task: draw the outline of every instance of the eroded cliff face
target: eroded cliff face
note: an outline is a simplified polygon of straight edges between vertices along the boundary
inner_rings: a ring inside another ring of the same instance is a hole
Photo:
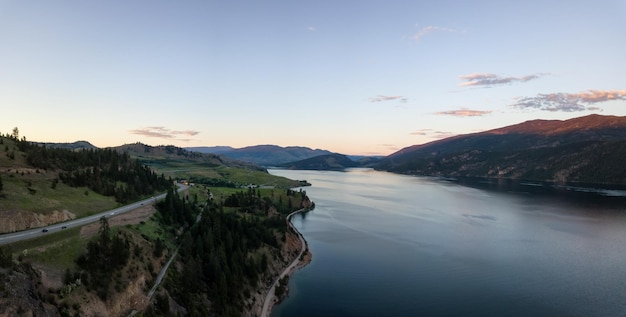
[[[45,301],[39,287],[40,276],[30,265],[15,265],[15,268],[5,269],[0,268],[0,316],[60,316],[58,309]]]
[[[0,213],[0,233],[6,233],[25,230],[44,226],[73,219],[77,216],[67,210],[60,211],[56,210],[47,214],[42,214],[29,211],[23,211],[7,210]]]
[[[246,307],[243,312],[243,317],[250,317],[259,316],[261,313],[264,299],[268,290],[274,281],[289,264],[294,260],[301,250],[301,246],[299,238],[295,233],[288,231],[286,234],[286,238],[281,249],[280,255],[275,255],[267,270],[259,280],[256,288],[249,298],[245,301]]]

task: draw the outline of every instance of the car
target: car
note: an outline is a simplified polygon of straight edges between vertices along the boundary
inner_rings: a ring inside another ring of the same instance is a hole
[[[48,232],[48,229],[43,229],[42,231],[43,233]]]
[[[68,227],[66,226],[62,226],[61,229],[66,229]]]

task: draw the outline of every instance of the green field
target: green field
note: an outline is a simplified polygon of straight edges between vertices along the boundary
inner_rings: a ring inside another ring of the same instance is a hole
[[[149,159],[138,157],[142,162],[154,169],[157,173],[177,179],[182,180],[197,180],[208,179],[229,181],[240,186],[250,185],[265,186],[270,186],[284,188],[288,188],[300,186],[300,182],[282,177],[273,175],[263,171],[217,165],[204,162],[193,162],[170,159]]]

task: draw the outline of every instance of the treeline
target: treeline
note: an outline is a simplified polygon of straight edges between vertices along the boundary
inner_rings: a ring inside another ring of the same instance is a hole
[[[185,199],[180,197],[177,192],[171,187],[167,192],[165,199],[157,203],[157,209],[159,210],[163,224],[178,227],[182,226],[185,227],[191,226],[194,222],[194,214],[198,214],[197,205]]]
[[[165,178],[163,174],[158,175],[137,160],[132,158],[126,153],[119,153],[111,149],[87,149],[75,151],[59,148],[49,148],[29,142],[24,139],[15,141],[20,151],[25,153],[27,162],[31,166],[45,170],[59,170],[58,179],[53,181],[51,186],[54,187],[59,180],[68,185],[74,187],[85,186],[97,193],[107,196],[114,196],[119,203],[126,203],[158,191],[163,191],[172,186],[172,180]]]
[[[308,198],[305,191],[302,190],[296,191],[286,188],[285,195],[279,194],[275,204],[270,197],[266,196],[262,198],[260,190],[249,187],[246,191],[241,191],[233,194],[226,198],[223,203],[225,207],[235,207],[239,209],[239,211],[246,213],[250,212],[268,215],[271,209],[282,214],[287,214],[297,209],[304,207],[305,202]]]
[[[250,290],[254,290],[260,278],[267,269],[272,258],[280,255],[281,241],[284,241],[287,227],[284,215],[276,212],[272,214],[234,211],[233,209],[225,210],[226,205],[246,208],[260,212],[267,209],[282,210],[286,208],[286,201],[290,200],[286,193],[281,191],[279,197],[285,201],[285,206],[279,206],[269,197],[261,197],[259,191],[251,189],[230,195],[224,200],[224,204],[209,201],[204,208],[200,221],[183,234],[179,254],[183,267],[181,271],[173,271],[168,282],[168,289],[176,301],[188,310],[190,315],[241,316],[244,305],[244,299],[250,296]],[[170,204],[181,209],[194,204],[184,203],[185,199],[178,198],[177,192],[168,192],[167,203],[159,204],[159,211],[164,214],[162,219],[181,219],[173,216],[171,210],[166,210]],[[288,191],[295,199],[304,194]]]

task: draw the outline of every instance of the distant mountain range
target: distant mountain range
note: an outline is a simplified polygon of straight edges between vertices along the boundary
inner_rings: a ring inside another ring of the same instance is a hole
[[[278,166],[285,163],[297,161],[322,155],[333,154],[330,151],[298,146],[281,147],[276,145],[257,145],[240,148],[233,148],[225,146],[209,147],[191,147],[186,149],[199,152],[206,153],[220,154],[236,160],[248,162],[267,167]]]
[[[143,153],[158,151],[158,157],[169,160],[183,157],[212,164],[220,164],[250,168],[255,165],[296,169],[341,170],[352,167],[369,167],[401,174],[448,177],[456,178],[471,177],[541,181],[561,183],[577,182],[582,183],[626,185],[626,128],[626,117],[590,115],[568,120],[534,120],[483,132],[456,136],[424,144],[409,146],[386,157],[350,157],[330,151],[297,146],[283,147],[272,145],[260,145],[241,148],[233,148],[228,146],[179,148],[172,146],[153,147],[142,144],[129,144],[114,148],[120,151],[126,151],[141,158]],[[61,147],[73,149],[96,148],[87,141],[79,141],[72,143],[44,143],[48,147]],[[154,158],[155,153],[142,156]]]
[[[613,184],[626,185],[626,165],[623,161],[626,156],[626,117],[591,115],[563,121],[557,120],[534,120],[510,126],[479,133],[463,135],[405,148],[383,159],[372,167],[402,174],[453,177],[475,177],[534,180],[562,183],[576,182],[600,184]]]

